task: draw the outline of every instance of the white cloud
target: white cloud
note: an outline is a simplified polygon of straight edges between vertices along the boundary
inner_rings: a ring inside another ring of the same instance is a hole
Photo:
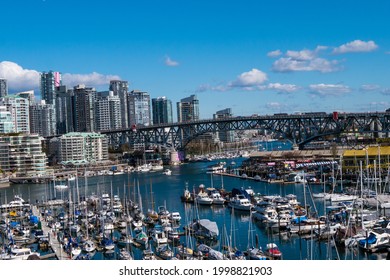
[[[323,84],[314,84],[309,86],[310,92],[313,94],[317,94],[323,97],[328,96],[340,96],[351,92],[351,89],[347,86],[335,84],[325,84],[321,83]]]
[[[302,59],[303,57],[301,55],[300,59],[295,59],[291,57],[283,57],[279,59],[274,62],[272,67],[273,71],[280,72],[306,71],[318,71],[324,73],[333,72],[339,70],[338,66],[339,62],[336,60],[329,61],[329,60],[322,58],[314,58],[310,59],[306,56],[307,59]]]
[[[385,95],[390,95],[390,88],[385,88],[381,90],[381,93]]]
[[[326,46],[324,46],[318,45],[315,50],[316,54],[317,53],[321,51],[326,50],[330,47]]]
[[[255,68],[247,72],[244,72],[238,76],[236,80],[230,83],[229,84],[230,87],[251,87],[259,85],[264,83],[267,79],[267,74]]]
[[[268,88],[266,89],[274,90],[280,93],[291,93],[296,91],[300,89],[300,87],[296,85],[292,84],[285,84],[275,83],[271,83],[266,86]]]
[[[380,86],[379,85],[371,84],[364,84],[366,85],[361,85],[360,90],[361,91],[365,92],[369,91],[373,91],[381,89],[380,88]]]
[[[265,107],[269,109],[280,109],[284,107],[284,105],[278,102],[270,102],[266,104]]]
[[[378,102],[371,102],[368,104],[375,106],[382,106],[387,107],[389,106],[389,102],[385,101],[380,101]]]
[[[289,50],[286,52],[286,56],[294,60],[303,61],[309,60],[313,60],[317,55],[315,51],[304,49],[305,50],[297,51],[293,51]]]
[[[178,62],[173,60],[168,56],[166,56],[165,60],[164,64],[165,62],[165,65],[172,67],[178,66],[179,64]]]
[[[282,53],[279,49],[277,50],[271,51],[267,53],[267,56],[270,57],[277,57],[283,54]]]
[[[361,40],[355,40],[350,42],[349,42],[338,47],[334,48],[333,53],[338,54],[348,53],[355,52],[370,52],[376,50],[378,47],[375,42],[371,40],[366,42]]]
[[[119,76],[115,75],[105,75],[95,72],[91,72],[93,73],[85,74],[72,74],[68,73],[62,74],[62,83],[71,87],[75,86],[79,84],[84,84],[88,86],[93,86],[91,87],[98,86],[108,84],[109,84],[110,80],[118,80],[122,79]]]
[[[324,73],[338,71],[339,69],[338,65],[340,61],[334,60],[330,60],[323,58],[319,57],[320,52],[328,49],[328,47],[318,45],[314,50],[304,49],[299,51],[291,50],[286,51],[285,55],[275,61],[272,66],[273,71],[278,72],[284,72],[307,71],[318,71]]]
[[[9,90],[11,92],[15,92],[34,89],[39,89],[40,85],[40,72],[33,70],[25,69],[21,66],[13,62],[5,61],[0,62],[0,77],[7,79]],[[84,84],[88,86],[96,86],[109,84],[110,80],[116,80],[121,78],[116,75],[105,75],[94,72],[87,74],[72,74],[68,73],[62,74],[62,84],[69,86],[74,86],[78,84]]]
[[[38,71],[34,70],[25,69],[16,63],[8,61],[2,61],[0,64],[0,78],[4,78],[7,79],[8,87],[10,93],[20,91],[35,89],[39,88],[40,75]]]
[[[211,90],[211,91],[224,92],[230,89],[230,88],[224,85],[221,85],[213,86],[209,84],[202,84],[204,85],[200,85],[195,91],[195,93],[199,93]]]

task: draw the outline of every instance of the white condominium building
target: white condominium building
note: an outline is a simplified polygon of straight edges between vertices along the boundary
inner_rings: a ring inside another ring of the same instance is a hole
[[[15,131],[14,126],[14,121],[13,123],[11,112],[7,111],[7,110],[6,106],[0,106],[0,134],[9,133],[11,133]]]
[[[59,137],[59,149],[58,154],[59,162],[63,164],[86,164],[99,162],[108,160],[108,141],[105,135],[97,133],[92,133],[72,132]]]
[[[29,109],[29,100],[18,96],[9,96],[0,98],[0,106],[6,106],[7,109],[11,114],[14,125],[15,132],[20,133],[30,133]]]
[[[17,177],[25,177],[42,176],[46,174],[47,159],[46,155],[42,150],[42,138],[37,134],[18,134],[14,133],[12,134],[5,134],[0,136],[0,167],[3,172],[8,172],[13,174]]]

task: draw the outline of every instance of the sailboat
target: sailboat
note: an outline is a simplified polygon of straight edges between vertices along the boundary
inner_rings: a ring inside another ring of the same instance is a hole
[[[147,216],[148,217],[154,221],[157,221],[159,217],[158,218],[158,214],[154,209],[155,205],[154,200],[152,188],[152,182],[150,179],[150,187],[151,203],[151,207],[152,208],[148,209]]]
[[[245,253],[247,257],[248,260],[266,260],[267,258],[263,251],[261,247],[259,247],[258,241],[258,237],[256,234],[256,241],[254,245],[253,242],[253,238],[252,221],[251,223],[252,217],[252,210],[250,213],[249,225],[248,232],[248,242],[247,249]]]

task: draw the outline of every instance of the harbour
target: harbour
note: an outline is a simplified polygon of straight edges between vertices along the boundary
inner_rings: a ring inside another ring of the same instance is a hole
[[[229,203],[207,204],[183,202],[181,198],[186,188],[193,197],[200,190],[222,190],[231,195],[232,190],[251,190],[253,197],[265,199],[290,197],[306,207],[307,213],[318,213],[310,218],[328,217],[332,204],[329,200],[313,198],[313,194],[322,192],[324,187],[320,184],[289,183],[260,181],[226,173],[207,173],[209,165],[218,164],[219,160],[209,162],[197,162],[168,167],[172,173],[168,176],[161,171],[124,173],[116,176],[108,175],[85,177],[79,177],[73,181],[68,181],[68,189],[56,190],[52,184],[15,184],[0,191],[0,203],[4,204],[13,200],[16,194],[32,204],[31,214],[39,218],[40,226],[49,243],[49,248],[41,250],[37,242],[24,245],[39,253],[40,259],[55,259],[68,260],[72,259],[113,260],[124,258],[123,254],[127,251],[132,259],[192,259],[206,259],[205,251],[212,252],[215,258],[227,259],[236,258],[249,259],[253,248],[265,252],[273,243],[281,253],[283,260],[324,260],[328,259],[351,260],[366,260],[387,259],[387,245],[377,252],[362,249],[357,246],[352,247],[336,246],[335,235],[316,235],[316,230],[325,229],[319,219],[306,231],[299,232],[304,226],[297,224],[298,228],[287,230],[280,225],[284,221],[280,218],[271,223],[253,215],[258,211],[246,211],[242,209],[234,209]],[[215,222],[216,233],[215,237],[195,235],[195,229],[188,230],[188,225],[196,221]],[[162,234],[160,226],[165,227],[164,220],[171,228],[169,239],[158,241]],[[160,212],[165,210],[177,214],[181,219],[174,223],[169,216],[161,216]],[[81,245],[90,239],[95,246],[93,253],[88,253]],[[233,162],[238,168],[246,158],[225,159],[227,167]],[[78,255],[72,255],[71,243],[80,248]],[[2,231],[3,250],[7,246],[6,234]],[[157,214],[154,226],[149,218],[152,213]],[[146,239],[136,239],[137,234],[144,231]],[[111,249],[106,249],[104,240],[113,242]],[[380,210],[376,218],[385,217],[387,213]],[[121,211],[114,211],[116,203],[122,205]],[[104,195],[110,199],[103,203]],[[170,248],[169,254],[163,255],[165,245],[165,253]],[[264,253],[261,258],[270,259]],[[7,212],[2,209],[3,218]]]

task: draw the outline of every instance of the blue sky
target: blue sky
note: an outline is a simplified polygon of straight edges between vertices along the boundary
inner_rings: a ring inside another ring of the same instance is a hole
[[[388,13],[390,9],[390,1],[342,1],[338,0],[312,1],[270,0],[215,1],[151,0],[147,1],[117,0],[106,1],[60,0],[6,0],[1,2],[0,76],[9,80],[9,93],[34,89],[39,96],[39,72],[52,70],[62,72],[63,83],[70,87],[80,83],[95,87],[99,90],[107,90],[110,78],[128,80],[131,88],[149,92],[152,97],[166,96],[174,102],[195,93],[200,101],[201,118],[211,118],[215,111],[231,107],[235,115],[265,114],[319,111],[331,112],[336,110],[349,112],[382,111],[390,107],[390,42]]]

